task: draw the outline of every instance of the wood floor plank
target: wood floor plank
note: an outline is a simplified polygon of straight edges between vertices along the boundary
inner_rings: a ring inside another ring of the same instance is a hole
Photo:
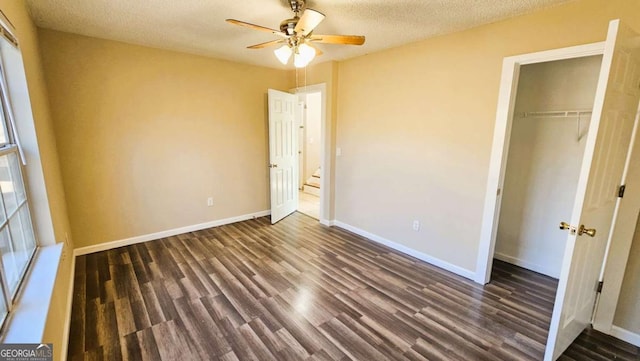
[[[160,358],[164,360],[182,360],[195,359],[198,357],[191,352],[195,349],[183,334],[177,332],[178,329],[175,325],[175,323],[173,320],[165,322],[152,326],[152,332],[157,344],[161,345],[158,350],[160,355]]]
[[[140,357],[139,360],[144,361],[151,361],[160,359],[159,346],[154,337],[153,332],[151,328],[148,328],[137,332],[136,334],[138,341],[140,353]]]
[[[340,349],[343,352],[352,359],[359,360],[384,360],[386,357],[373,345],[367,342],[337,319],[333,319],[322,325],[321,328],[324,332]]]
[[[483,286],[338,228],[323,227],[310,217],[294,214],[274,225],[265,217],[78,257],[76,262],[68,360],[324,360],[542,360],[557,284],[557,280],[499,261],[494,263],[491,283]],[[562,356],[560,360],[640,360],[640,348],[587,329]]]
[[[278,360],[272,351],[268,349],[261,339],[256,334],[253,330],[247,323],[239,327],[239,331],[241,336],[247,343],[247,348],[253,352],[256,356],[258,360],[265,361],[276,361]]]
[[[203,317],[206,310],[198,309],[197,302],[192,302],[184,297],[175,301],[180,321],[183,324],[189,338],[196,349],[197,353],[202,360],[212,356],[225,354],[231,350],[226,340],[219,337],[220,332],[217,326],[208,319]]]
[[[238,326],[234,325],[232,322],[225,318],[224,318],[219,321],[222,330],[230,345],[233,350],[234,356],[241,360],[254,360],[259,361],[259,359],[254,352],[250,346],[248,342],[241,334]]]
[[[224,295],[222,294],[215,296],[208,296],[201,299],[201,301],[213,319],[219,322],[225,319],[232,323],[234,327],[238,327],[246,322]]]

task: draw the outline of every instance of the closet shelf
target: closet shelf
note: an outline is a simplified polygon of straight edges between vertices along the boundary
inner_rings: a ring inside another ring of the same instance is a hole
[[[559,118],[578,117],[584,115],[591,115],[592,110],[565,110],[561,111],[551,111],[529,112],[522,112],[517,114],[518,117],[525,118],[543,117],[548,118]]]

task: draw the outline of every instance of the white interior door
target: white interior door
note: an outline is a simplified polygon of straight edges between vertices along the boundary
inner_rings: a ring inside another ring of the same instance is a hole
[[[555,360],[590,323],[595,299],[597,282],[612,221],[619,183],[621,179],[631,136],[638,99],[637,89],[640,85],[640,72],[638,48],[640,39],[636,33],[615,20],[610,23],[588,137],[571,220],[571,228],[566,246],[545,354],[545,360]],[[587,232],[580,232],[581,227],[597,230],[593,238]]]
[[[297,102],[297,96],[289,93],[268,89],[269,115],[269,140],[271,217],[272,225],[297,210],[298,204],[298,192],[297,188],[298,174],[298,150],[297,141],[298,135],[295,118]]]

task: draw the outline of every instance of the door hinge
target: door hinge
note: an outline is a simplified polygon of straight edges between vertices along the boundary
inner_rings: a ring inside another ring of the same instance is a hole
[[[624,195],[626,189],[626,185],[621,185],[619,188],[618,193],[618,197],[623,199]]]
[[[603,288],[603,281],[599,281],[597,285],[596,293],[597,291],[597,293],[601,293]]]

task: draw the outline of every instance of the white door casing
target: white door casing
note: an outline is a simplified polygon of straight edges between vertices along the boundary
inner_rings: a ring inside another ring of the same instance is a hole
[[[305,182],[305,178],[304,171],[306,164],[306,141],[305,143],[306,135],[306,120],[307,118],[305,101],[306,103],[306,96],[298,94],[298,105],[296,117],[298,121],[296,124],[297,128],[298,140],[298,174],[298,189],[302,190]]]
[[[503,62],[503,66],[492,148],[487,183],[476,271],[474,280],[481,285],[489,282],[492,269],[501,204],[510,140],[520,69],[522,65],[532,64],[591,56],[602,56],[604,49],[604,42],[589,44],[506,57]]]
[[[590,323],[596,294],[596,288],[615,207],[619,183],[621,179],[630,142],[638,100],[637,89],[640,84],[640,68],[638,64],[638,53],[633,48],[638,45],[638,35],[620,23],[618,19],[610,23],[588,137],[570,224],[576,228],[583,226],[597,230],[595,237],[569,233],[545,352],[545,361],[555,360]]]
[[[298,205],[298,189],[297,185],[298,179],[298,134],[295,117],[298,102],[296,95],[270,89],[268,93],[269,113],[269,151],[271,218],[272,225],[297,210]]]

